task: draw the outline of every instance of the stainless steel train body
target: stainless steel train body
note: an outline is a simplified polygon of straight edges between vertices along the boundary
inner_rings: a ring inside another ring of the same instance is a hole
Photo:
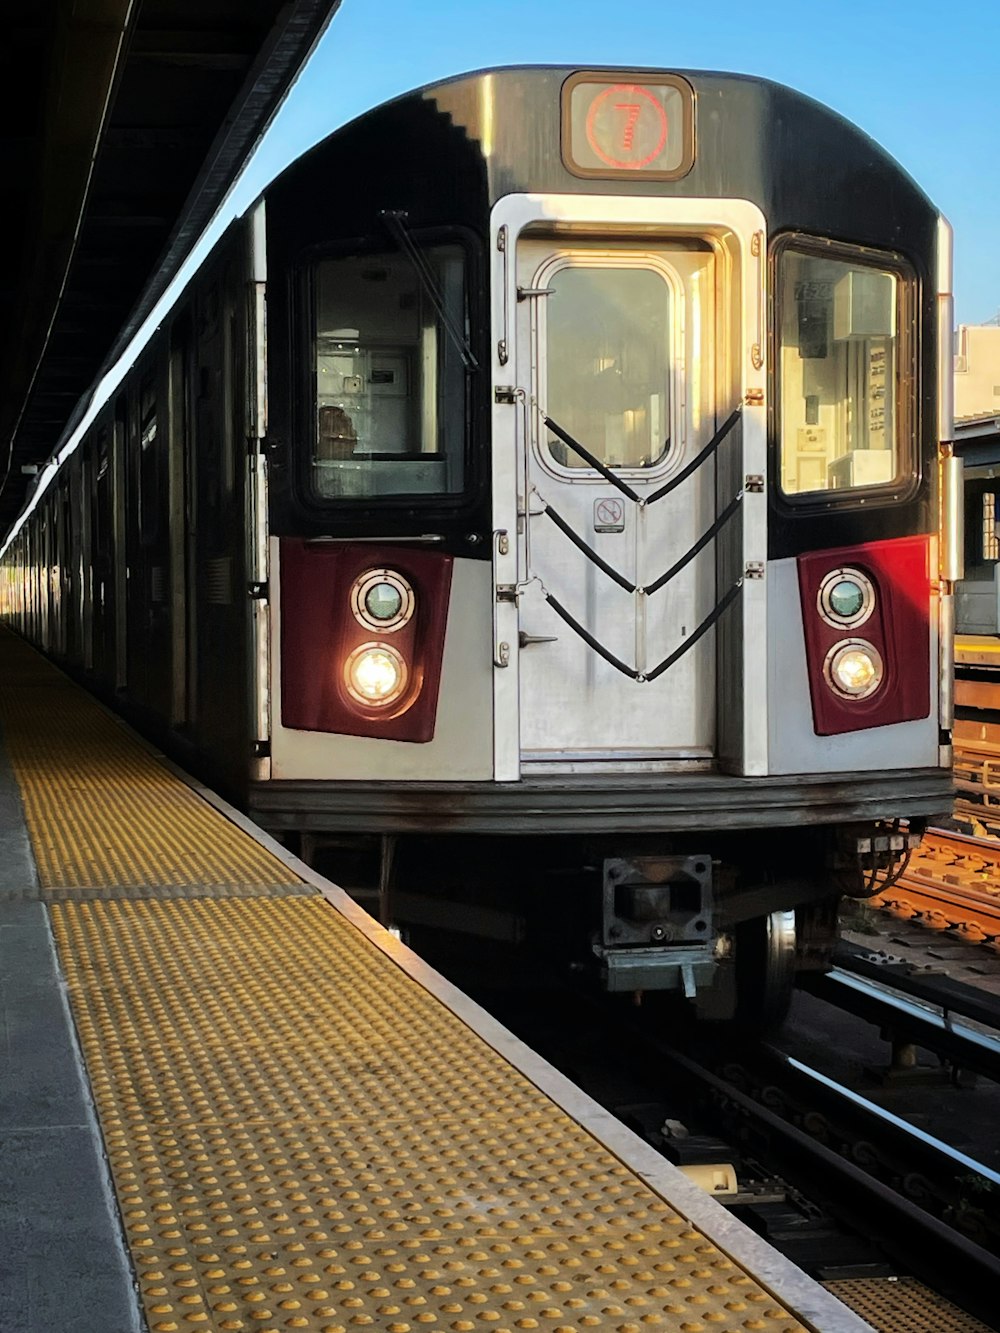
[[[338,131],[287,170],[225,235],[96,416],[6,555],[8,615],[15,625],[238,797],[265,827],[347,864],[359,847],[375,846],[384,908],[394,916],[511,936],[546,902],[613,990],[679,989],[719,1015],[783,988],[794,967],[823,964],[841,892],[862,892],[893,867],[926,818],[950,806],[952,516],[940,480],[940,441],[950,441],[950,229],[905,173],[857,128],[810,100],[769,82],[722,74],[532,68],[482,72],[416,91]]]

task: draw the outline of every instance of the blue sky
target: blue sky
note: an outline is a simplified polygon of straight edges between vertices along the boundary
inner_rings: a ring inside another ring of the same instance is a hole
[[[858,124],[897,158],[953,223],[956,235],[955,293],[957,321],[978,324],[1000,313],[1000,136],[998,132],[997,57],[1000,52],[1000,7],[995,0],[835,0],[825,5],[771,1],[701,0],[675,5],[662,0],[345,0],[264,141],[233,202],[242,207],[282,166],[333,129],[371,106],[431,80],[491,64],[546,63],[588,65],[615,64],[729,70],[773,78],[814,96]]]

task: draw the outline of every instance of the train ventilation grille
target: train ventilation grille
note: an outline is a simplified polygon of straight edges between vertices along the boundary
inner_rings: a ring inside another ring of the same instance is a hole
[[[232,562],[230,557],[217,557],[206,562],[206,599],[211,604],[230,604],[232,600]]]

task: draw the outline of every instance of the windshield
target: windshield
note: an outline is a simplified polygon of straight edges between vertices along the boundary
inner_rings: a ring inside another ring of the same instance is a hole
[[[903,275],[891,268],[874,265],[870,258],[834,257],[787,247],[781,254],[779,273],[780,333],[781,487],[787,496],[892,485],[909,466],[900,419],[904,404],[900,370],[906,364],[898,313]]]
[[[312,478],[314,491],[323,499],[358,499],[401,494],[450,493],[462,491],[465,479],[465,369],[460,345],[444,326],[426,285],[404,253],[344,257],[319,262],[315,273],[316,309],[315,337],[316,407]],[[450,324],[467,335],[464,251],[458,245],[438,245],[420,251]]]

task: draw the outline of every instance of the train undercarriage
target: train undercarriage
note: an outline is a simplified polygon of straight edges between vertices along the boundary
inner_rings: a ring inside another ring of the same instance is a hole
[[[435,938],[459,949],[485,944],[490,966],[534,976],[570,971],[589,976],[595,986],[640,1002],[687,1001],[698,1019],[768,1027],[783,1020],[798,973],[827,969],[838,937],[838,910],[842,896],[865,898],[893,881],[922,835],[923,822],[884,821],[839,826],[633,836],[520,835],[388,833],[360,835],[344,831],[285,831],[282,840],[355,897],[385,924],[433,955]]]

